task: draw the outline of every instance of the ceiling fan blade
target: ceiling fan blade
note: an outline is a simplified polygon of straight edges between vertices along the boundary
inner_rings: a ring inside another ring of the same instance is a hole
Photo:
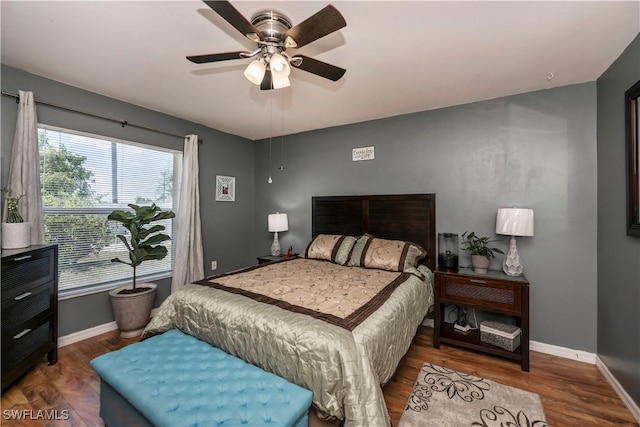
[[[342,28],[347,25],[345,20],[338,10],[333,5],[329,5],[318,12],[287,31],[285,35],[287,36],[285,43],[287,47],[295,47],[299,48]]]
[[[222,61],[228,60],[241,59],[246,58],[240,54],[250,54],[250,52],[242,51],[238,51],[236,52],[230,52],[213,54],[209,54],[189,56],[185,57],[191,62],[199,64]]]
[[[302,55],[297,55],[292,59],[301,58],[302,62],[298,65],[294,65],[296,61],[291,61],[291,64],[295,67],[333,81],[337,81],[345,74],[346,70],[342,68]]]
[[[269,90],[273,89],[272,82],[272,76],[271,72],[268,68],[265,72],[265,74],[260,86],[261,91],[262,90]]]
[[[213,1],[203,0],[208,6],[246,37],[255,42],[262,40],[262,38],[258,30],[236,9],[227,1]]]

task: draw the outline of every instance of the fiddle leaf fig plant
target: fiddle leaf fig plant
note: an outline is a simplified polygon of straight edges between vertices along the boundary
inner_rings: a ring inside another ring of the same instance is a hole
[[[25,196],[23,195],[17,197],[13,196],[11,188],[7,187],[1,189],[1,191],[4,195],[7,206],[7,223],[23,223],[24,219],[19,212],[18,204],[20,200]]]
[[[504,252],[497,248],[492,248],[488,247],[488,244],[494,241],[487,237],[482,237],[476,236],[474,232],[465,231],[462,235],[463,239],[461,243],[463,246],[463,250],[469,251],[471,255],[478,255],[485,256],[489,259],[495,258],[495,253],[505,254]]]
[[[159,224],[151,225],[152,223],[166,219],[174,218],[175,214],[171,211],[164,211],[154,203],[149,206],[140,206],[133,204],[127,205],[134,211],[115,210],[108,215],[108,220],[120,222],[130,233],[128,238],[124,235],[120,234],[116,236],[124,243],[128,251],[129,258],[128,262],[119,258],[113,258],[110,262],[116,262],[128,265],[133,268],[133,293],[136,293],[136,268],[143,262],[151,260],[160,260],[166,257],[168,249],[160,243],[170,240],[170,236],[160,232],[165,230],[165,226]]]

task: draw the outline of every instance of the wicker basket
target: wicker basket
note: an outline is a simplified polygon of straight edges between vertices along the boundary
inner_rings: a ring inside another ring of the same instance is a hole
[[[516,350],[520,345],[521,329],[514,325],[510,325],[494,321],[483,321],[480,326],[480,335],[481,341],[504,349],[510,351]]]

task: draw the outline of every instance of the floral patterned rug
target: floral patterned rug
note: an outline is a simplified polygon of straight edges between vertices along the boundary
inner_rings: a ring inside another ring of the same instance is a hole
[[[431,426],[446,427],[472,426],[489,427],[498,426],[525,427],[546,427],[547,425],[540,395],[428,363],[425,363],[422,367],[404,412],[397,427],[421,427]]]

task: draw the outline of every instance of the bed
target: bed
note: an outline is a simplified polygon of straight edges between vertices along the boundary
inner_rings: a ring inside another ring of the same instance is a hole
[[[390,422],[381,388],[390,379],[414,337],[418,326],[433,304],[432,271],[435,266],[435,194],[412,194],[408,195],[312,197],[312,240],[300,258],[250,267],[241,271],[213,277],[187,285],[167,298],[143,333],[143,339],[176,328],[312,391],[314,395],[313,404],[323,419],[344,421],[344,426],[389,426]]]

